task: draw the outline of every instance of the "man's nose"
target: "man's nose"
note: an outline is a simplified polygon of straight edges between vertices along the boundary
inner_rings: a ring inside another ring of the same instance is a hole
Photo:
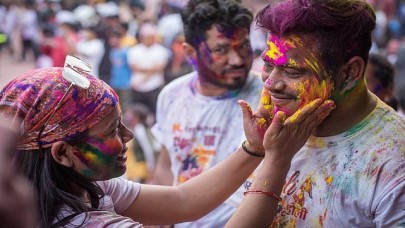
[[[239,53],[238,50],[232,49],[231,49],[228,54],[228,61],[229,65],[239,66],[243,64],[243,59]]]
[[[264,87],[266,90],[273,91],[280,91],[284,89],[285,89],[286,85],[283,79],[282,70],[276,67],[275,67],[264,81]]]

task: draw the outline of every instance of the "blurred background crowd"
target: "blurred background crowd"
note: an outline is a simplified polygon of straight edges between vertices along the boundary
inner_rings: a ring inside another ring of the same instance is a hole
[[[11,68],[22,62],[31,63],[33,68],[52,67],[62,67],[66,54],[80,57],[91,65],[93,75],[97,76],[112,86],[120,96],[124,121],[134,132],[135,138],[129,145],[133,153],[129,153],[127,177],[139,181],[146,181],[152,176],[159,147],[154,141],[149,129],[154,121],[154,115],[157,96],[163,86],[171,81],[192,71],[193,67],[184,54],[182,46],[184,39],[180,12],[188,0],[21,0],[0,0],[0,39],[1,55],[11,58]],[[405,105],[405,0],[369,0],[375,8],[377,17],[377,25],[373,35],[373,45],[370,59],[366,74],[369,89],[402,114]],[[251,36],[251,43],[255,58],[252,69],[260,72],[262,67],[260,55],[266,44],[266,34],[258,29],[252,23]],[[277,2],[277,0],[241,0],[255,13],[271,2]],[[5,77],[2,73],[0,77]]]

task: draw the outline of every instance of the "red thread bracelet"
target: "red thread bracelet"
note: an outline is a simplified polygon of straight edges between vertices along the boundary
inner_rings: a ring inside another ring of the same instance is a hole
[[[248,190],[244,192],[244,196],[245,195],[249,193],[263,194],[269,196],[273,197],[279,201],[280,203],[282,200],[282,198],[273,193],[268,191],[254,190]]]

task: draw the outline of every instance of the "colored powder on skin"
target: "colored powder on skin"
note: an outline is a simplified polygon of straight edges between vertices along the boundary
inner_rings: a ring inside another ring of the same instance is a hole
[[[294,114],[289,117],[289,119],[293,122],[297,121],[298,117],[300,117],[302,114],[303,110],[301,108],[297,110]],[[307,105],[310,106],[314,106],[316,102],[314,99],[313,101],[312,101]]]
[[[265,126],[267,122],[265,118],[260,118],[257,122],[259,126],[260,127],[264,127]]]
[[[359,81],[364,79],[359,79],[361,80],[356,80],[350,83],[352,84],[344,86],[349,87],[351,88],[340,88],[340,92],[339,90],[338,94],[333,94],[333,97],[332,97],[334,101],[339,102],[343,100],[346,100],[346,102],[350,102],[350,99],[345,99],[349,96],[355,97],[360,95],[357,93],[364,90],[367,84],[363,83],[358,86],[356,85],[361,82]],[[354,91],[355,89],[358,91]],[[355,92],[353,93],[352,93],[353,91]]]
[[[100,150],[91,146],[87,144],[84,145],[79,147],[81,151],[81,153],[77,152],[74,153],[76,157],[78,157],[83,163],[87,165],[92,164],[108,164],[111,160],[108,155],[104,154],[105,153],[100,152]]]
[[[119,151],[118,153],[115,151],[111,149],[115,148],[118,148],[119,146],[119,142],[113,139],[109,139],[105,140],[101,138],[93,137],[89,137],[87,142],[97,147],[99,151],[101,151],[106,154],[111,155],[118,155]]]
[[[261,99],[261,103],[264,105],[270,105],[271,101],[271,95],[269,91],[264,89],[262,90]]]
[[[95,155],[90,153],[87,151],[82,151],[80,152],[74,152],[74,155],[78,158],[79,158],[81,162],[88,166],[90,164],[98,164],[96,163],[100,164],[102,163]]]
[[[264,89],[263,88],[261,95],[260,101],[264,109],[267,111],[270,118],[273,118],[273,112],[274,106],[271,102],[271,95],[269,91]]]
[[[89,177],[96,175],[96,173],[89,169],[84,169],[80,172],[82,172],[84,176]]]
[[[323,80],[319,82],[317,80],[313,79],[313,80],[308,79],[303,82],[301,82],[298,86],[299,96],[298,94],[299,106],[300,108],[311,101],[317,98],[320,98],[324,100],[328,98],[329,97],[332,90],[332,88],[331,83],[326,82],[328,81]]]
[[[299,64],[293,59],[289,59],[289,65],[293,67],[299,68]]]
[[[353,134],[354,134],[362,129],[366,126],[368,126],[368,125],[370,121],[371,120],[367,119],[359,123],[350,129],[348,131],[344,132],[344,137],[347,137]]]
[[[265,53],[264,60],[268,62],[272,62],[276,65],[280,66],[283,65],[288,62],[287,55],[287,50],[292,47],[291,43],[286,41],[281,40],[280,38],[275,36],[271,36],[267,43],[269,50]]]
[[[246,104],[249,111],[250,112],[252,112],[252,108],[251,107],[248,103]]]
[[[207,43],[205,42],[200,43],[202,44],[202,48],[201,49],[202,57],[206,59],[209,64],[213,64],[214,62],[214,58],[213,60],[211,53],[212,55],[212,52]]]

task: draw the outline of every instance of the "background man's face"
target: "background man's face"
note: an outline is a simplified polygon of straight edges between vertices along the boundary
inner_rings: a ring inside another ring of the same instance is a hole
[[[323,66],[321,61],[314,41],[308,38],[302,39],[294,35],[283,37],[279,37],[275,35],[270,35],[268,39],[266,48],[262,54],[262,57],[265,63],[262,73],[262,79],[264,82],[264,88],[269,91],[268,95],[273,105],[273,113],[280,111],[284,111],[289,116],[296,112],[300,108],[311,101],[317,98],[321,98],[325,99],[329,97],[333,89],[333,85],[332,80]]]
[[[230,31],[219,31],[215,25],[207,32],[205,41],[200,43],[197,52],[197,60],[196,65],[201,79],[212,84],[222,88],[233,89],[239,89],[245,84],[253,59],[253,55],[249,38],[249,31],[244,28],[235,29]]]

